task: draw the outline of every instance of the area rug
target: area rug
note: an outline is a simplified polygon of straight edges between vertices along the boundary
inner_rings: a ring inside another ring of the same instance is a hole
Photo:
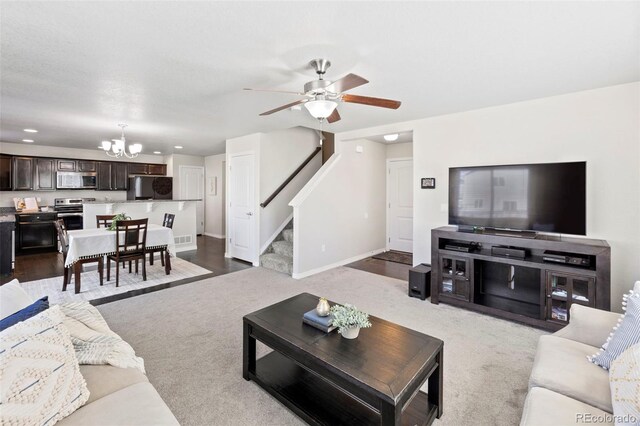
[[[379,254],[372,256],[375,259],[383,260],[398,263],[410,265],[414,264],[413,263],[413,255],[410,253],[403,252],[391,250],[392,251],[383,252]]]
[[[119,286],[115,287],[115,267],[112,261],[111,266],[111,280],[106,282],[106,264],[105,266],[103,286],[99,286],[99,275],[95,269],[89,270],[81,274],[81,293],[74,294],[74,278],[73,275],[66,291],[62,292],[63,276],[21,283],[26,291],[34,298],[38,298],[48,295],[50,303],[62,303],[80,301],[89,301],[141,289],[152,287],[158,285],[207,274],[211,271],[176,257],[171,259],[171,270],[170,275],[166,275],[165,270],[158,259],[153,266],[147,265],[146,269],[147,275],[147,280],[143,282],[141,272],[137,275],[134,271],[130,274],[128,270],[128,266],[124,269],[120,269]]]
[[[545,333],[533,328],[443,304],[435,305],[406,295],[406,282],[349,268],[340,267],[300,280],[263,268],[252,268],[98,306],[110,326],[128,342],[145,361],[148,377],[180,422],[185,425],[304,425],[300,419],[257,385],[242,379],[242,316],[302,292],[308,292],[339,302],[350,302],[371,314],[444,340],[444,415],[433,425],[514,425],[519,423],[538,338]],[[258,343],[258,357],[268,352],[268,348]]]

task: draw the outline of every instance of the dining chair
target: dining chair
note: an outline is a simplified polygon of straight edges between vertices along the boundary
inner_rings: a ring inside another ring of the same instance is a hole
[[[54,222],[63,255],[63,264],[66,264],[67,254],[68,256],[69,238],[63,219],[59,219]],[[103,274],[104,264],[103,257],[96,258],[79,259],[75,263],[80,265],[88,263],[97,262],[98,264],[98,272],[100,279],[100,285],[103,286]],[[73,266],[64,266],[63,285],[62,291],[66,291],[67,286],[69,283],[73,270]],[[79,273],[80,275],[80,269],[79,267],[75,277],[75,292],[77,295],[80,291],[81,283]]]
[[[147,253],[149,253],[149,258],[150,266],[154,265],[154,257],[155,253],[160,253],[160,257],[161,265],[165,267],[165,263],[166,245],[161,247],[147,250]],[[175,214],[165,213],[164,216],[162,225],[167,228],[172,229],[175,217]]]
[[[101,228],[102,227],[106,228],[110,226],[112,224],[114,215],[96,215],[96,222],[97,228]]]
[[[119,287],[119,270],[118,266],[121,262],[130,261],[130,266],[129,272],[131,272],[131,262],[135,261],[135,270],[138,274],[138,261],[142,259],[142,271],[143,281],[146,281],[146,240],[147,236],[148,218],[143,219],[129,220],[121,220],[117,221],[116,230],[116,241],[115,254],[107,255],[107,281],[110,281],[110,268],[111,260],[115,261],[116,267],[116,287]]]

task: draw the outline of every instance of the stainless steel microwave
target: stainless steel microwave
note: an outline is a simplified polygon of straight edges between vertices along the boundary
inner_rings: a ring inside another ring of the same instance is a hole
[[[57,182],[56,189],[95,189],[97,186],[97,174],[94,172],[57,172]]]

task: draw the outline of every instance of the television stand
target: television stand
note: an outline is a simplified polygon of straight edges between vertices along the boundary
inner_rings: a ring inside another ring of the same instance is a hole
[[[461,232],[454,226],[436,228],[431,231],[432,258],[431,289],[431,302],[437,304],[441,302],[508,319],[549,330],[558,330],[568,323],[571,304],[580,304],[610,311],[610,247],[606,241],[544,234],[539,234],[534,238],[497,234],[488,230],[478,233]],[[499,245],[523,250],[526,254],[524,258],[496,256],[491,250]],[[577,263],[558,263],[563,256],[555,256],[553,261],[549,260],[548,251],[564,255],[564,259],[585,259],[589,261]],[[476,249],[466,252],[449,248],[474,244]]]
[[[515,230],[511,229],[497,228],[485,228],[484,233],[488,235],[511,237],[531,239],[535,239],[537,237],[538,233],[534,231]]]

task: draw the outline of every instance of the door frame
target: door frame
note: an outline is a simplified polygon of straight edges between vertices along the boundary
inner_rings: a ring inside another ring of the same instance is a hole
[[[198,224],[196,224],[196,230],[195,235],[204,235],[204,231],[206,230],[206,213],[204,212],[205,196],[205,183],[205,173],[206,171],[204,166],[188,165],[179,165],[179,170],[178,170],[180,182],[180,186],[178,189],[180,195],[180,199],[185,199],[182,193],[182,173],[184,169],[198,169],[202,171],[202,185],[203,195],[200,200],[203,206],[203,218],[202,216],[203,224],[203,232],[200,234],[198,232]],[[197,210],[196,212],[196,219],[197,217]],[[198,208],[196,203],[196,209]]]
[[[386,228],[385,247],[385,251],[390,251],[390,186],[390,181],[389,177],[390,173],[390,167],[392,162],[411,161],[413,168],[413,157],[398,157],[396,158],[388,158],[386,161],[386,203],[385,207],[386,215]],[[414,247],[412,247],[412,254],[414,250]],[[413,192],[413,187],[411,189]]]
[[[226,195],[225,204],[225,252],[224,256],[231,259],[233,255],[229,241],[232,234],[231,229],[230,201],[231,202],[230,188],[231,176],[231,165],[233,158],[248,155],[253,155],[254,159],[254,221],[254,251],[251,262],[254,267],[259,267],[260,245],[260,196],[259,177],[260,169],[257,150],[248,150],[227,154],[225,161],[225,171],[226,175],[225,182],[225,191]]]

